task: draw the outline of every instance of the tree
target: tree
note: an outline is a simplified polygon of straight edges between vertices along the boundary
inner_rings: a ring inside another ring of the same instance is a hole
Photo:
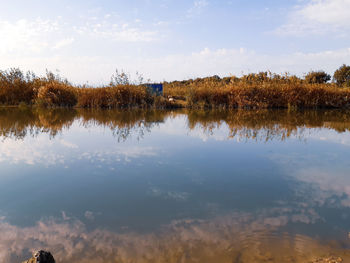
[[[310,84],[320,84],[325,83],[330,80],[331,80],[331,76],[325,72],[323,71],[311,71],[313,72],[309,72],[305,77],[305,81]]]
[[[333,78],[336,83],[340,86],[346,85],[344,86],[350,86],[350,66],[343,64],[340,68],[335,71]]]

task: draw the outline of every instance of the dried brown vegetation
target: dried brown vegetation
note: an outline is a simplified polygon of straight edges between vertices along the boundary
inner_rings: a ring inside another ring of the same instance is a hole
[[[312,83],[294,76],[282,76],[263,72],[258,74],[252,74],[246,75],[240,78],[235,77],[221,78],[216,76],[208,78],[199,79],[180,82],[166,83],[165,88],[165,93],[172,96],[185,96],[189,107],[192,108],[350,108],[350,89],[346,88],[340,88],[333,83]]]
[[[336,70],[333,77],[335,82],[340,86],[345,86],[350,87],[350,66],[348,66],[344,64],[340,68]]]
[[[309,84],[318,84],[327,83],[330,79],[331,81],[331,76],[325,72],[323,71],[312,71],[305,75],[305,82]]]
[[[48,82],[39,88],[35,102],[36,104],[48,107],[72,107],[76,105],[77,101],[77,90],[73,87],[68,84],[63,83],[59,82]]]
[[[48,71],[45,77],[38,77],[30,72],[25,74],[18,69],[12,69],[5,71],[0,71],[0,103],[4,105],[18,105],[22,104],[37,105],[48,107],[112,108],[174,108],[178,107],[201,108],[291,108],[350,108],[350,88],[346,88],[347,72],[345,65],[335,72],[334,80],[338,83],[327,83],[330,76],[323,71],[311,72],[302,79],[295,76],[273,74],[269,72],[263,72],[256,74],[250,74],[239,77],[229,77],[221,78],[217,76],[184,81],[164,82],[164,96],[156,96],[151,94],[146,87],[139,82],[130,85],[129,77],[123,73],[114,75],[110,84],[102,87],[86,87],[74,86],[67,81]],[[339,83],[345,79],[344,84]],[[171,96],[171,100],[166,99]]]
[[[11,69],[4,71],[0,71],[0,103],[8,105],[16,105],[22,102],[25,103],[31,103],[35,97],[35,90],[37,89],[39,82],[37,78],[33,74],[29,72],[25,74],[18,69]]]
[[[76,106],[86,108],[117,108],[140,107],[145,107],[151,103],[152,99],[151,95],[147,93],[146,87],[142,86],[128,85],[119,85],[115,86],[111,86],[98,88],[83,88],[78,91],[78,102]]]

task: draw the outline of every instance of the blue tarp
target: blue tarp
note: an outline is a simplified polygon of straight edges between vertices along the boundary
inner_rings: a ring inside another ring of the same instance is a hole
[[[145,84],[145,86],[149,88],[149,90],[152,94],[159,95],[157,96],[163,95],[163,84]]]

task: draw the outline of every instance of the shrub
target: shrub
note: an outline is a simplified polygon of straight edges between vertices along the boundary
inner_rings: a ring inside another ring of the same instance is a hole
[[[340,89],[333,83],[326,83],[331,77],[323,71],[311,72],[305,76],[305,80],[288,74],[273,74],[269,72],[263,72],[245,75],[240,78],[234,76],[223,78],[216,76],[164,83],[164,91],[165,97],[153,95],[147,91],[147,87],[141,84],[143,79],[141,75],[137,74],[139,80],[130,82],[129,74],[116,72],[109,85],[95,88],[87,88],[80,86],[73,86],[66,80],[48,71],[45,77],[40,78],[29,72],[25,74],[18,69],[11,69],[6,71],[0,71],[0,104],[9,105],[21,105],[22,108],[33,103],[48,107],[71,107],[76,106],[86,108],[169,108],[179,107],[200,108],[315,108],[323,107],[342,108],[350,108],[350,88]],[[334,73],[334,79],[338,85],[350,85],[350,66],[343,65]],[[166,96],[172,96],[174,100],[169,101]]]
[[[123,108],[142,107],[146,107],[152,105],[153,99],[151,95],[147,92],[147,88],[145,86],[127,85],[115,85],[117,86],[112,86],[97,88],[84,88],[79,90],[78,95],[78,102],[77,106],[85,108]]]
[[[57,107],[61,106],[66,107],[72,107],[76,105],[77,101],[77,97],[75,89],[71,86],[64,83],[53,81],[52,80],[39,88],[36,100],[36,104],[47,107]]]
[[[269,82],[265,83],[247,83],[213,84],[206,86],[190,86],[187,98],[189,108],[350,108],[350,89],[339,89],[335,86],[331,84],[305,84],[296,81],[288,83]]]
[[[24,74],[20,69],[15,68],[4,71],[0,71],[0,103],[8,105],[17,105],[22,102],[29,104],[33,101],[34,97],[35,97],[34,84],[36,78],[34,74],[30,72]]]
[[[331,76],[325,72],[323,71],[311,71],[313,72],[309,72],[305,77],[305,79],[306,83],[311,84],[320,84],[328,82],[330,79],[331,81]]]
[[[340,68],[335,71],[333,78],[336,83],[340,86],[346,85],[344,86],[350,86],[350,66],[343,64]]]

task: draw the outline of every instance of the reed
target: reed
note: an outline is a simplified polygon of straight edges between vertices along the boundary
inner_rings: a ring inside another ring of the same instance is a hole
[[[350,88],[340,88],[334,84],[308,83],[300,79],[292,77],[288,78],[262,80],[259,78],[253,80],[247,76],[237,81],[217,81],[209,80],[198,83],[194,82],[185,87],[181,87],[187,91],[187,100],[189,108],[284,108],[350,108]]]
[[[128,85],[117,85],[115,86],[111,86],[96,88],[84,88],[78,90],[78,99],[77,106],[85,108],[124,108],[141,107],[145,107],[152,102],[152,98],[144,86]]]
[[[145,109],[152,108],[162,109],[169,108],[175,108],[180,107],[178,103],[171,102],[162,96],[156,96],[151,94],[148,90],[146,86],[142,85],[118,84],[120,85],[109,86],[97,88],[77,88],[78,99],[76,107],[87,108],[114,108],[118,109],[137,108],[141,108]]]
[[[0,71],[0,103],[6,105],[17,105],[22,103],[31,104],[35,96],[35,90],[37,83],[38,85],[37,79],[33,73],[29,72],[25,74],[18,69],[11,69],[4,71]]]
[[[184,107],[193,108],[221,108],[225,109],[242,108],[248,109],[285,108],[350,108],[350,87],[339,80],[348,79],[350,74],[345,65],[338,71],[334,78],[335,82],[328,83],[330,76],[322,71],[311,72],[303,78],[287,75],[280,75],[267,72],[263,72],[256,74],[248,74],[239,78],[234,76],[222,78],[215,76],[184,81],[164,82],[164,96],[156,96],[151,94],[141,82],[135,83],[129,81],[129,77],[125,77],[125,73],[116,74],[109,85],[100,87],[87,87],[76,86],[48,71],[45,77],[38,77],[30,72],[24,73],[18,69],[12,69],[5,71],[0,71],[0,104],[5,105],[37,105],[47,107],[113,108],[121,109],[134,108],[148,109],[155,108],[159,109]],[[170,95],[173,100],[167,100]]]
[[[51,82],[46,83],[38,89],[37,96],[34,102],[38,105],[48,107],[74,107],[77,103],[77,89],[67,84],[59,82],[53,81],[49,81]]]

